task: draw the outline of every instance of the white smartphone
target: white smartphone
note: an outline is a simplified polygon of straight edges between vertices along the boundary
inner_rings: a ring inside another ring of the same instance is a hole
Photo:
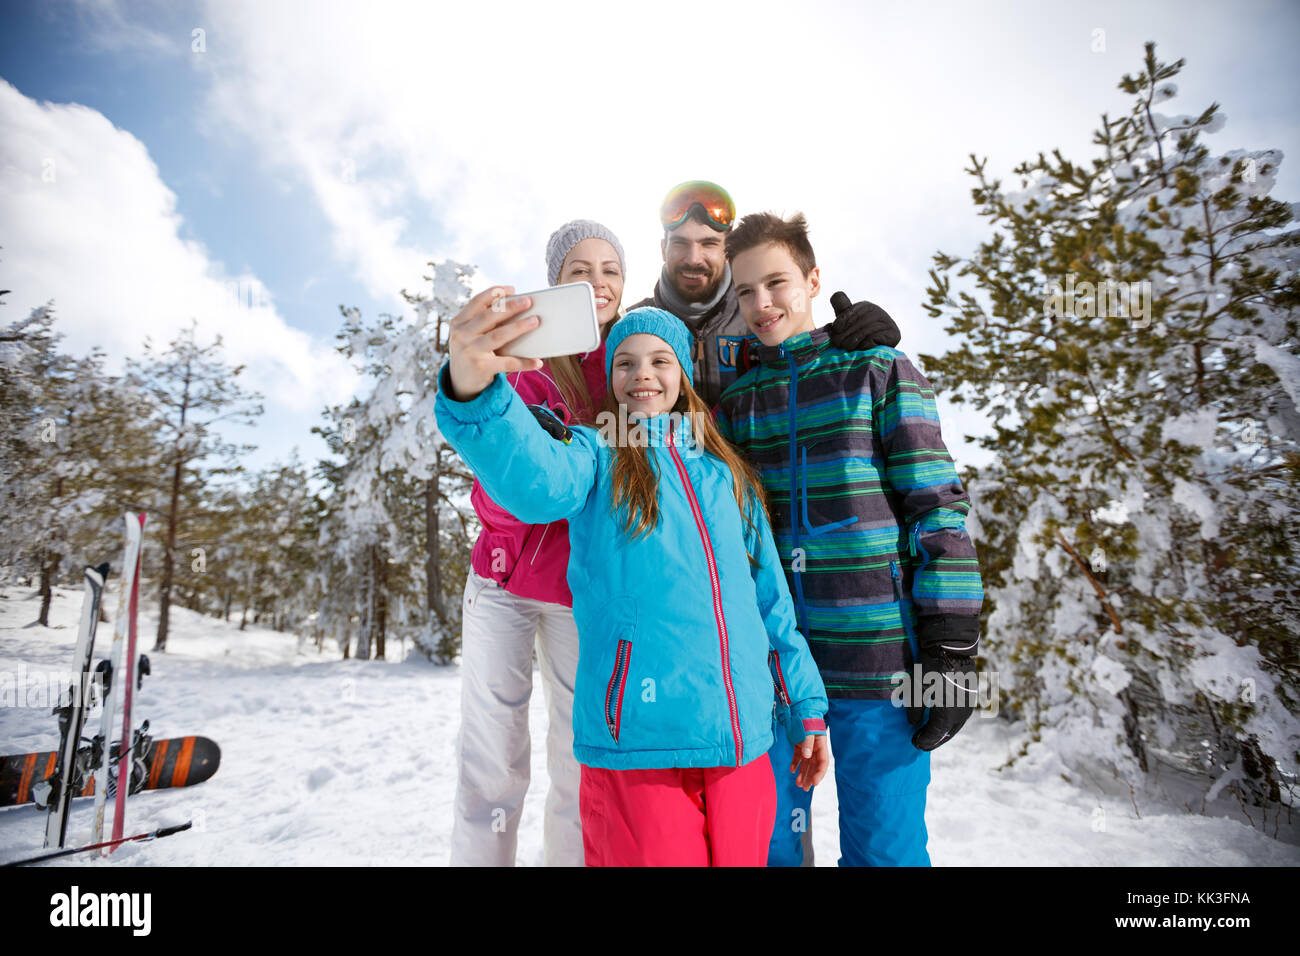
[[[538,327],[497,350],[498,355],[528,358],[544,358],[589,352],[600,346],[600,334],[593,288],[589,282],[575,282],[504,298],[496,308],[508,308],[508,304],[525,296],[532,298],[533,306],[519,317],[538,315],[541,321]]]

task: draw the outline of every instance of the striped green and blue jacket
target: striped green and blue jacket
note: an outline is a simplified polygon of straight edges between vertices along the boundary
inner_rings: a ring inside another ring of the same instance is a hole
[[[716,412],[719,429],[756,466],[767,493],[772,529],[795,603],[801,632],[807,637],[830,698],[888,699],[894,674],[911,668],[916,654],[915,622],[923,615],[978,616],[984,597],[976,552],[964,525],[970,502],[942,440],[933,387],[901,351],[883,346],[851,353],[830,346],[825,328],[787,338],[779,347],[758,347],[759,363],[725,391]]]

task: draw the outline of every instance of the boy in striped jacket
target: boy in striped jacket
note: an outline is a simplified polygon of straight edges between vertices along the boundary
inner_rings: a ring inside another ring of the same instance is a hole
[[[758,364],[723,393],[716,415],[720,431],[755,464],[768,495],[771,523],[798,616],[830,697],[829,724],[838,795],[842,865],[929,865],[924,815],[930,751],[951,738],[969,718],[976,700],[975,664],[983,590],[975,550],[964,525],[970,502],[941,438],[933,388],[902,352],[885,346],[852,353],[832,347],[825,330],[814,327],[810,300],[820,292],[820,277],[802,214],[787,220],[762,212],[745,217],[727,238],[726,247],[742,315],[760,341]],[[811,865],[810,794],[786,783],[790,774],[778,773],[778,810],[768,865]],[[788,747],[778,743],[769,754],[778,769],[792,760]],[[849,303],[839,292],[831,301],[839,312]]]

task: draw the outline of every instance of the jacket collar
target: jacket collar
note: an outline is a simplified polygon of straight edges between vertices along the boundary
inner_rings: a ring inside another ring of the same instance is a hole
[[[829,332],[823,326],[791,337],[776,346],[759,345],[758,358],[765,365],[787,368],[791,357],[797,365],[803,365],[830,348]]]
[[[663,413],[652,417],[627,419],[627,437],[629,441],[638,440],[633,438],[633,429],[638,423],[645,436],[646,444],[650,447],[667,447],[671,444],[676,446],[684,457],[691,457],[702,453],[702,447],[697,443],[689,414],[685,413]]]
[[[665,447],[671,443],[682,447],[693,443],[693,433],[689,416],[681,413],[664,413],[649,418],[639,419],[645,429],[650,446]]]

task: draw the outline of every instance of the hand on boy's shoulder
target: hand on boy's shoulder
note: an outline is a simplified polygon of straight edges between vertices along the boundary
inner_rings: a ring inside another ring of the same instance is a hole
[[[838,291],[831,296],[831,304],[837,317],[827,328],[831,345],[844,351],[863,351],[882,345],[896,349],[901,340],[901,332],[891,316],[881,307],[868,301],[853,303],[843,291]]]

